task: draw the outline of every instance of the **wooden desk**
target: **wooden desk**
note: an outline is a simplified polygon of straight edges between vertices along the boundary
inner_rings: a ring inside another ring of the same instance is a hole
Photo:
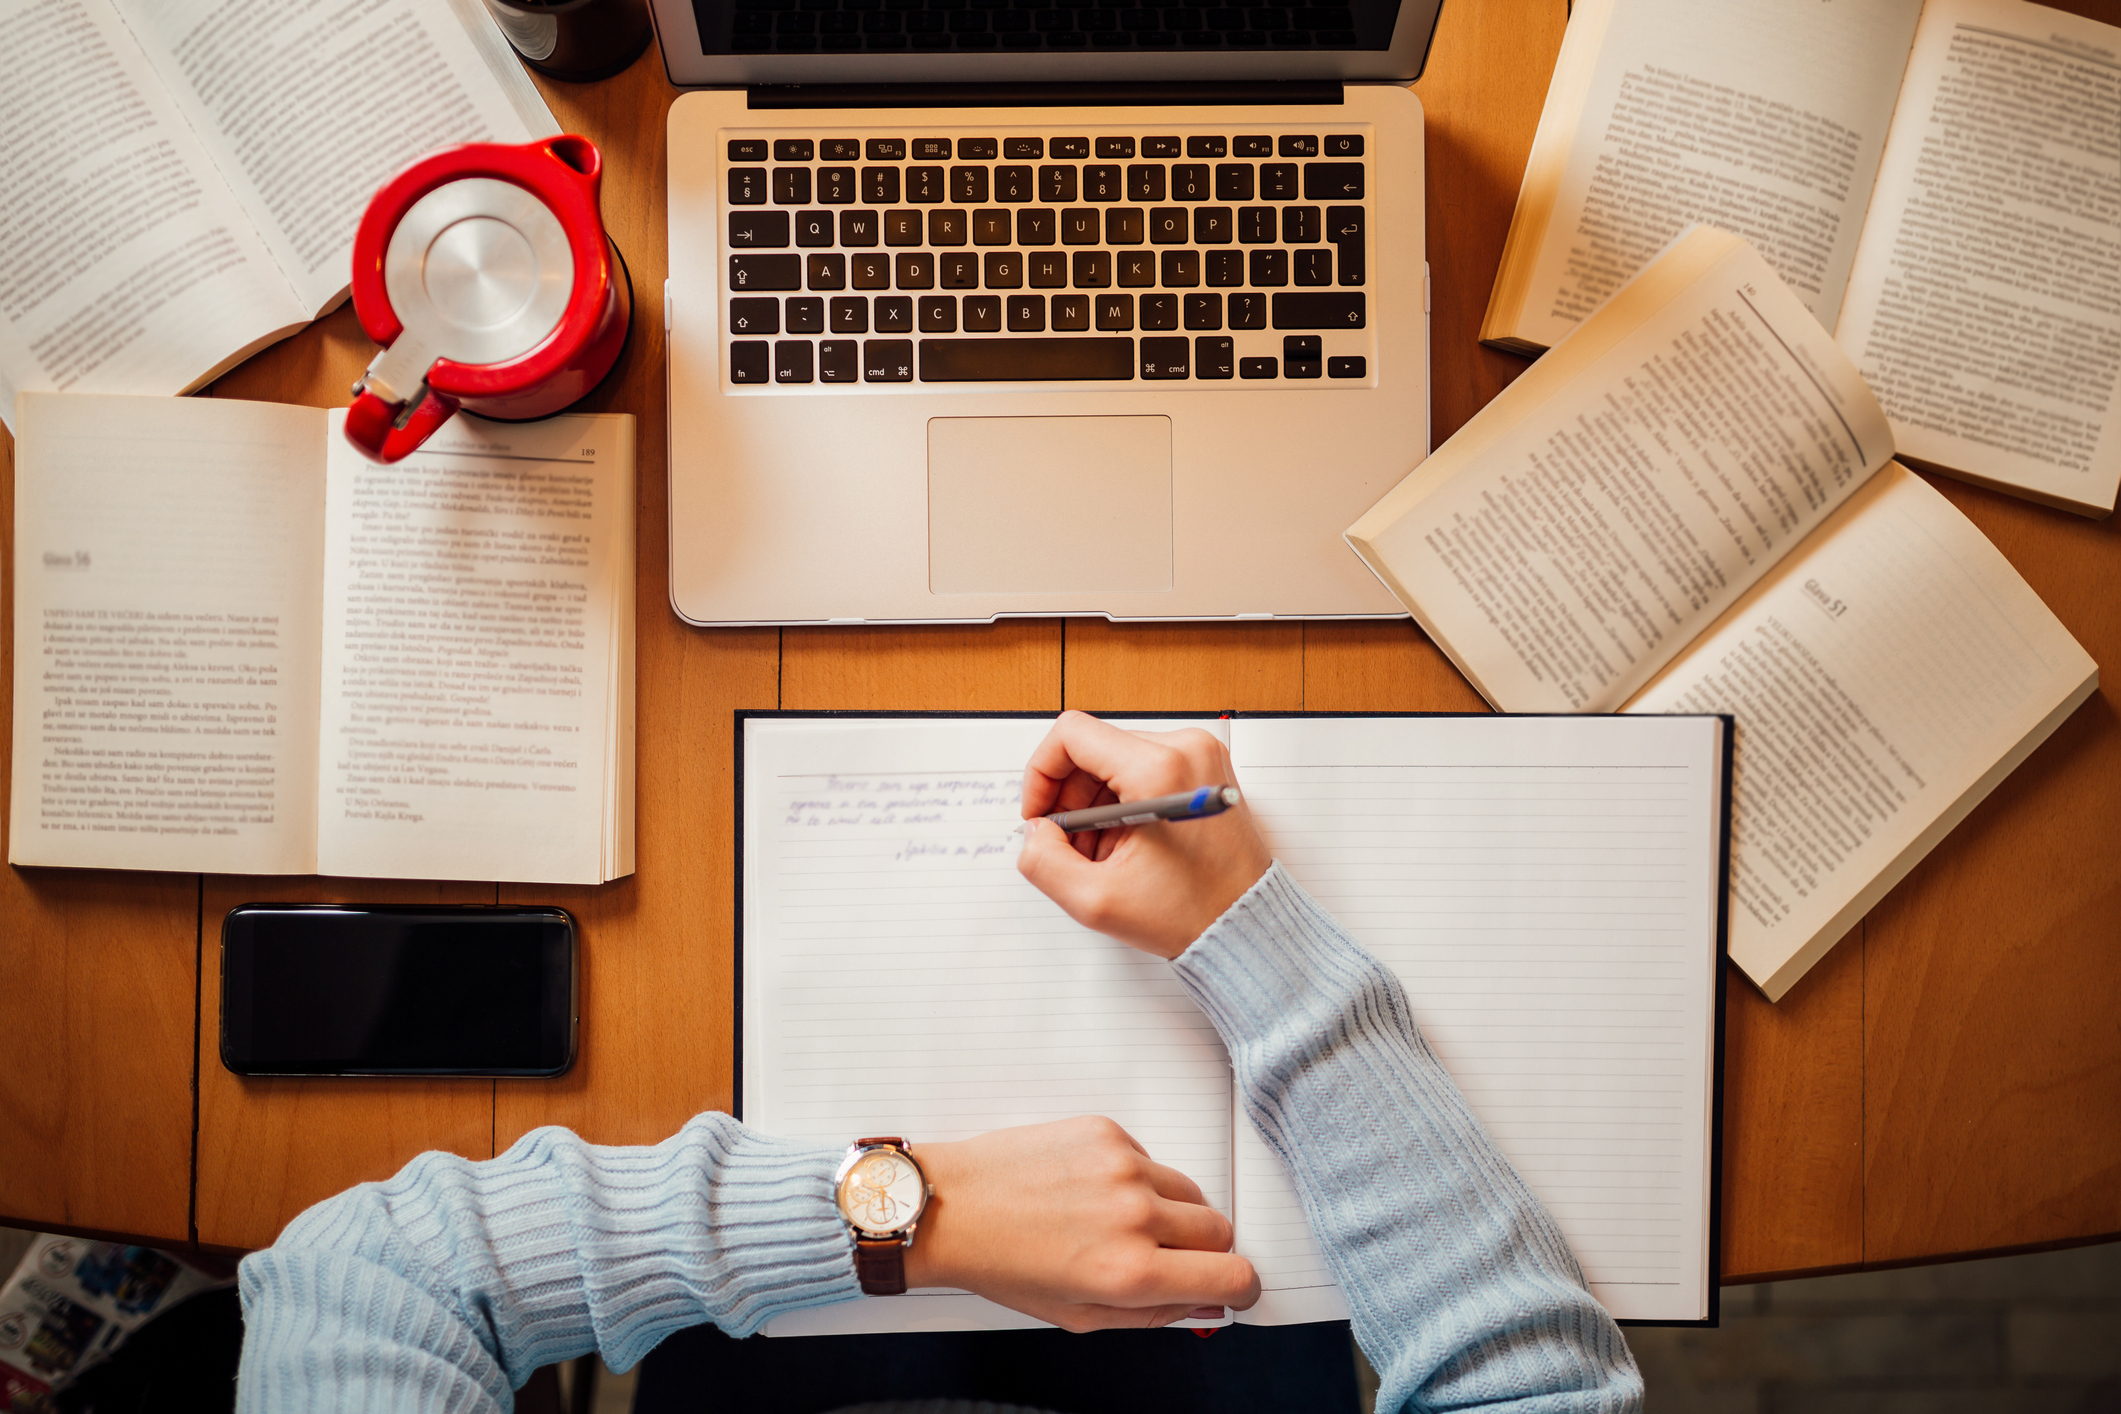
[[[590,403],[639,416],[639,873],[601,889],[7,870],[0,891],[0,1221],[244,1249],[268,1243],[294,1212],[352,1183],[385,1176],[429,1146],[483,1158],[537,1125],[564,1124],[602,1142],[649,1142],[731,1099],[732,708],[1474,709],[1480,700],[1415,628],[1402,624],[1113,625],[1102,621],[1016,621],[976,628],[690,630],[666,606],[665,398],[658,296],[665,273],[663,115],[672,96],[653,52],[615,81],[544,88],[562,122],[606,151],[605,214],[633,269],[640,317],[618,378]],[[1723,1165],[1723,1272],[1737,1280],[2121,1235],[2121,736],[2110,688],[2084,707],[1777,1007],[1730,981]],[[545,902],[567,905],[584,923],[582,1061],[557,1082],[240,1081],[216,1061],[218,923],[227,907],[256,898]],[[1448,436],[1525,366],[1474,341],[1562,29],[1562,0],[1449,0],[1420,95],[1427,107],[1436,438]],[[1943,481],[2099,662],[2121,663],[2121,529]],[[345,309],[220,380],[214,395],[338,406],[372,350]],[[12,443],[0,536],[12,551]]]

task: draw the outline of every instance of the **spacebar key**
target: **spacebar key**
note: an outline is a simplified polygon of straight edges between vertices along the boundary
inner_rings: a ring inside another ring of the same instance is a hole
[[[922,339],[919,343],[920,378],[926,382],[969,381],[1046,381],[1100,379],[1127,380],[1135,377],[1135,354],[1133,338],[1009,338],[987,339]]]

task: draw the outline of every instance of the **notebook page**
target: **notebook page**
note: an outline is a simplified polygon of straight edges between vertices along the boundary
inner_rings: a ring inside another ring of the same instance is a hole
[[[1619,1318],[1696,1320],[1707,1315],[1709,1176],[1721,748],[1714,718],[1666,718],[1667,732],[1631,733],[1614,717],[1246,719],[1234,724],[1233,749],[1243,787],[1277,859],[1405,983],[1418,1024],[1489,1132],[1559,1223],[1599,1299]],[[1240,1147],[1236,1226],[1268,1286],[1297,1293],[1316,1285],[1323,1261],[1297,1241],[1297,1202],[1279,1165],[1248,1161]],[[1275,1249],[1253,1252],[1256,1235],[1271,1235]],[[1313,1300],[1289,1295],[1277,1302],[1301,1310]]]
[[[1124,1126],[1152,1156],[1192,1176],[1215,1206],[1229,1212],[1230,1069],[1221,1041],[1164,962],[1077,926],[1015,871],[1022,766],[1051,725],[1047,719],[750,719],[745,722],[741,982],[742,1118],[772,1133],[839,1146],[862,1134],[903,1134],[917,1145],[1084,1114],[1105,1114]],[[775,1335],[1029,1326],[1040,1323],[966,1293],[936,1292],[801,1312],[771,1324]]]

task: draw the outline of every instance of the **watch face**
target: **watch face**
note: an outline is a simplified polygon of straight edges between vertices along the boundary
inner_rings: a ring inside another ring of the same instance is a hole
[[[860,1230],[873,1235],[886,1235],[898,1232],[917,1219],[925,1202],[925,1182],[919,1169],[903,1155],[893,1150],[872,1150],[861,1155],[841,1181],[838,1193],[838,1206],[845,1217]]]

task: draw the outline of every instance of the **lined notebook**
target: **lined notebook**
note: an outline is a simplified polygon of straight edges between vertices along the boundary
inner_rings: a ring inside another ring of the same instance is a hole
[[[1727,729],[1721,717],[1265,716],[1124,721],[1136,731],[1201,726],[1228,743],[1247,799],[1281,863],[1405,982],[1419,1025],[1490,1132],[1562,1226],[1599,1298],[1619,1319],[1694,1322],[1714,1315],[1713,1173]],[[739,1092],[742,1118],[775,1134],[839,1145],[859,1134],[903,1133],[917,1145],[1092,1112],[1113,1117],[1156,1158],[1186,1172],[1227,1215],[1265,1290],[1242,1324],[1344,1319],[1348,1311],[1285,1170],[1241,1113],[1225,1048],[1166,963],[1080,927],[1021,879],[1015,869],[1022,765],[1051,724],[1046,716],[847,716],[741,712]],[[923,1291],[796,1313],[770,1324],[773,1335],[1025,1327],[1040,1323],[966,1292]]]

